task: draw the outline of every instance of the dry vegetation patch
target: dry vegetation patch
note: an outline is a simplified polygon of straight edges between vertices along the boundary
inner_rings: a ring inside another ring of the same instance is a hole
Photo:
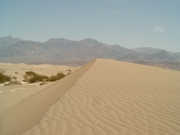
[[[12,77],[10,75],[6,75],[4,71],[1,70],[0,73],[0,83],[3,83],[8,82],[12,80]]]
[[[17,85],[22,85],[21,82],[16,81],[13,81],[9,82],[9,83],[4,85],[4,86]]]
[[[45,75],[41,75],[36,73],[32,71],[28,71],[26,72],[25,73],[24,78],[24,82],[34,83],[37,82],[49,82],[47,81],[52,82],[53,82],[58,80],[66,76],[65,74],[59,72],[55,75],[53,75],[49,77]]]

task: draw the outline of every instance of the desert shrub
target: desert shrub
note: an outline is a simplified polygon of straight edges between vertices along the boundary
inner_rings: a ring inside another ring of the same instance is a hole
[[[13,81],[9,82],[9,83],[4,85],[4,86],[15,85],[22,85],[20,82],[16,81]]]
[[[56,81],[63,78],[64,76],[65,78],[65,74],[59,72],[55,75],[49,76],[51,77],[47,80],[51,82]]]
[[[28,71],[24,73],[26,74],[22,77],[24,77],[24,81],[26,82],[30,81],[28,80],[37,74],[36,73],[32,71]]]
[[[32,77],[31,77],[28,82],[32,83],[37,82],[43,82],[48,80],[48,77],[44,75],[36,75]]]
[[[26,73],[25,71],[24,80],[26,82],[32,83],[39,82],[43,82],[50,81],[51,82],[56,81],[66,76],[65,75],[65,74],[59,72],[55,75],[50,76],[50,77],[43,75],[38,74],[32,71],[27,71]]]
[[[5,74],[5,72],[0,71],[0,83],[8,82],[12,80],[12,77],[8,75]]]
[[[15,80],[18,78],[14,76],[12,78]]]
[[[65,71],[69,72],[66,74],[69,75],[72,71],[73,70],[69,69]]]
[[[46,77],[48,76],[38,74],[32,71],[27,71],[26,73],[25,71],[24,80],[26,82],[32,83],[37,82],[41,82],[45,81],[49,79],[49,77]]]
[[[40,83],[40,85],[48,84],[46,83],[48,82],[44,82]]]

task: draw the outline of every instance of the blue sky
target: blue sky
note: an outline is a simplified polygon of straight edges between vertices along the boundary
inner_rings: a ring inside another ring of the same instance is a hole
[[[161,48],[170,51],[176,52],[180,51],[180,0],[0,0],[0,37],[10,36],[17,37],[27,40],[41,41],[44,42],[51,38],[64,38],[72,40],[81,40],[87,38],[91,38],[110,45],[117,44],[127,48],[148,47]]]

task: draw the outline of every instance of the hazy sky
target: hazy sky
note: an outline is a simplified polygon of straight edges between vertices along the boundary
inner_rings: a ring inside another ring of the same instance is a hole
[[[129,48],[146,47],[150,47],[166,49],[166,50],[176,52],[180,51],[180,0],[0,0],[0,37],[10,36],[17,37],[28,40],[41,41],[46,41],[51,38],[64,38],[72,40],[81,40],[87,38],[92,38],[100,42],[112,45],[113,44],[117,44],[121,46]]]

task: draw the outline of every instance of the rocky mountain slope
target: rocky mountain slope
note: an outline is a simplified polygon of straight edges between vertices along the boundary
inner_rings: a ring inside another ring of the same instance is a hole
[[[149,48],[145,48],[128,49],[124,47],[117,45],[109,45],[101,43],[93,39],[89,38],[83,40],[77,41],[68,40],[63,38],[51,39],[43,43],[42,42],[28,41],[23,40],[18,38],[13,38],[10,36],[6,37],[0,37],[0,62],[11,62],[15,63],[19,62],[32,63],[38,64],[39,63],[44,63],[59,64],[64,63],[68,65],[71,63],[74,63],[74,65],[80,65],[86,62],[95,58],[106,58],[118,60],[123,61],[135,62],[139,61],[156,62],[180,62],[180,52],[176,53],[169,52],[161,49]]]

